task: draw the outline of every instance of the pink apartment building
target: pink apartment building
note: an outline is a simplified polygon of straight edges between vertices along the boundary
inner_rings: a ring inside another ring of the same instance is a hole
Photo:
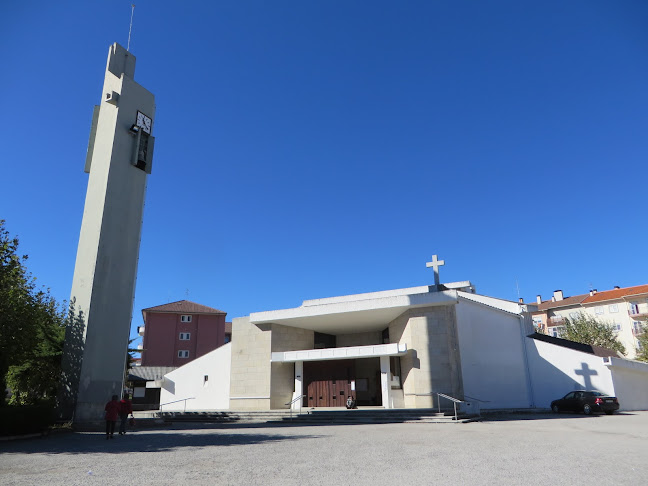
[[[142,310],[144,326],[140,326],[138,330],[143,339],[141,363],[142,367],[152,366],[159,367],[179,367],[221,346],[229,341],[231,337],[231,323],[225,323],[226,312],[186,300],[180,301],[148,308]]]

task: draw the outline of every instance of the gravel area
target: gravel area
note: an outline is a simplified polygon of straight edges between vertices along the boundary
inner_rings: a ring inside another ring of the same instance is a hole
[[[0,485],[11,485],[171,484],[250,485],[349,485],[416,484],[497,485],[646,484],[648,476],[648,412],[629,412],[606,416],[529,414],[493,416],[481,422],[462,424],[394,424],[376,425],[262,426],[186,425],[154,430],[142,430],[109,440],[101,433],[68,433],[42,438],[0,442]]]

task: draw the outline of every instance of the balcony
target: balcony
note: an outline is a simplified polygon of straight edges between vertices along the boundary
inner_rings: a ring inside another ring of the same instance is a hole
[[[138,326],[137,331],[140,336],[143,336],[145,332],[145,326]]]
[[[631,318],[635,320],[643,320],[648,319],[648,303],[640,303],[638,304],[630,304],[629,307],[628,313]]]

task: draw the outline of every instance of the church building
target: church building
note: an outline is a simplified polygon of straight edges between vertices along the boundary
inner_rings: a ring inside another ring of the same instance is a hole
[[[469,281],[440,284],[437,268],[444,263],[435,257],[430,264],[435,270],[435,285],[308,300],[295,308],[258,312],[233,320],[231,342],[167,374],[156,386],[161,386],[161,410],[263,410],[344,407],[350,395],[359,405],[387,408],[452,408],[451,397],[482,409],[523,409],[548,408],[550,401],[576,389],[596,389],[609,394],[618,393],[622,409],[648,409],[648,364],[627,360],[588,346],[535,334],[531,316],[537,306],[480,295]]]

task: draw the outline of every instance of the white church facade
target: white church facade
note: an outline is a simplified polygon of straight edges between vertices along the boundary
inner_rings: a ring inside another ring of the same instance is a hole
[[[452,407],[439,393],[478,405],[483,409],[523,409],[548,408],[549,402],[573,389],[596,389],[612,395],[622,390],[627,397],[619,397],[623,409],[648,409],[648,365],[599,353],[584,345],[566,346],[564,340],[535,338],[531,315],[536,307],[477,294],[472,284],[466,281],[303,301],[300,307],[256,313],[232,321],[232,342],[169,374],[160,382],[162,410],[268,410],[292,408],[344,407],[349,395],[361,406],[374,406],[386,408],[427,408]]]

